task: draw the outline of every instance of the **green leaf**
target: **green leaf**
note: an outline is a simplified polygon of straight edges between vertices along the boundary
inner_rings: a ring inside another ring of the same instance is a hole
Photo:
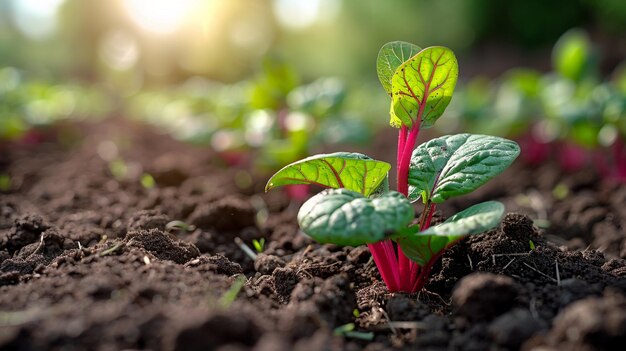
[[[421,48],[411,43],[400,41],[394,41],[383,45],[378,54],[376,65],[378,77],[383,87],[388,94],[391,94],[392,90],[392,78],[398,67],[422,50]]]
[[[397,238],[396,240],[402,249],[403,253],[409,258],[422,266],[428,263],[432,258],[464,237],[470,235],[481,233],[491,229],[495,227],[499,224],[504,212],[504,206],[500,203],[496,201],[488,201],[473,206],[456,214],[441,224],[431,227],[424,231]]]
[[[303,204],[298,213],[298,222],[302,231],[320,243],[332,243],[338,245],[356,246],[368,243],[373,243],[383,240],[387,236],[405,227],[414,217],[414,210],[409,201],[400,193],[393,191],[376,198],[367,198],[359,193],[345,189],[327,189],[313,197]]]
[[[586,74],[590,73],[593,62],[593,51],[591,42],[586,32],[579,29],[571,29],[561,36],[555,45],[552,55],[554,67],[563,76],[576,81],[580,80]]]
[[[266,191],[279,186],[291,184],[313,184],[333,188],[344,188],[361,193],[365,196],[370,196],[386,178],[391,165],[385,162],[374,160],[365,155],[358,153],[337,152],[329,154],[322,154],[309,157],[286,166],[271,177],[266,186]]]
[[[430,47],[423,50],[401,65],[395,72],[392,78],[392,117],[390,123],[393,127],[399,128],[403,124],[410,127],[421,118],[420,127],[430,127],[442,114],[450,102],[458,77],[458,64],[456,58],[450,49],[443,47]]]
[[[421,197],[424,203],[431,201],[435,203],[440,203],[451,197],[466,194],[476,189],[506,169],[515,159],[519,154],[520,150],[517,143],[503,138],[483,135],[462,134],[443,136],[432,140],[417,147],[413,152],[411,160],[408,180],[409,184],[409,199],[415,200]]]

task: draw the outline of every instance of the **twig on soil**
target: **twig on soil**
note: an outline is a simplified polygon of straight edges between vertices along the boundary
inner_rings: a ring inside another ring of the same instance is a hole
[[[444,305],[449,306],[450,306],[450,303],[445,300],[438,294],[434,292],[430,291],[429,291],[424,288],[418,294],[418,298],[417,298],[419,301],[419,296],[420,296],[422,292],[429,295],[433,295],[439,298]]]
[[[502,269],[503,271],[507,269],[517,258],[515,257],[511,259]]]
[[[397,335],[397,331],[395,327],[391,324],[394,323],[391,321],[389,316],[383,308],[379,307],[380,310],[384,316],[386,320],[388,327],[394,335]]]
[[[239,237],[235,237],[234,242],[239,246],[242,251],[254,261],[256,261],[257,257],[257,256]]]
[[[510,253],[496,254],[492,254],[492,262],[495,267],[496,264],[496,257],[509,256],[524,256],[529,255],[529,252],[524,252],[526,253]]]
[[[534,297],[532,298],[531,299],[529,305],[529,309],[531,313],[532,316],[537,320],[539,319],[539,315],[537,311],[536,304],[536,298]]]
[[[309,244],[301,254],[302,257],[304,257],[310,252],[313,250],[313,245]]]
[[[82,245],[80,241],[77,241],[79,251],[80,250],[84,249],[83,248]]]
[[[554,278],[540,271],[524,262],[522,262],[523,264],[532,270],[545,277],[555,282],[557,282],[558,281]]]
[[[390,321],[385,325],[379,325],[372,328],[374,330],[388,330],[393,328],[396,329],[407,329],[422,330],[426,330],[427,326],[425,322],[403,321]]]
[[[467,254],[467,257],[470,265],[470,269],[473,271],[474,270],[473,265],[472,259],[471,258],[469,254]]]
[[[555,260],[555,267],[557,283],[557,286],[560,286],[561,284],[560,274],[558,260]]]
[[[37,253],[44,244],[44,233],[42,233],[40,237],[39,243],[38,245],[35,249],[28,257],[29,258],[33,256],[33,255]]]

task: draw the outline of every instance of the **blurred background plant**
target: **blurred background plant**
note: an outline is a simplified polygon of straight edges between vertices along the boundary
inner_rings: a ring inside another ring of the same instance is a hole
[[[623,137],[626,133],[624,110],[626,91],[626,54],[626,2],[619,0],[513,0],[505,2],[493,0],[397,0],[392,2],[345,0],[0,0],[0,139],[35,143],[47,126],[64,119],[98,119],[109,116],[121,116],[145,121],[182,140],[212,146],[227,164],[254,164],[259,170],[271,170],[312,153],[312,149],[334,143],[366,143],[387,120],[388,99],[378,86],[374,64],[377,51],[387,41],[403,40],[423,46],[444,45],[453,49],[459,58],[461,73],[460,87],[437,132],[467,131],[520,138],[527,161],[537,164],[553,156],[568,170],[590,163],[619,178],[618,160],[623,157]],[[603,158],[590,156],[599,152]]]

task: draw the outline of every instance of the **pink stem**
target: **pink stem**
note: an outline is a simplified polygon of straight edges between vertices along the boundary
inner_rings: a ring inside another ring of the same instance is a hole
[[[402,157],[407,139],[408,128],[404,125],[403,124],[401,128],[399,131],[397,149],[397,164],[398,166],[401,162]]]
[[[398,262],[399,270],[400,284],[399,288],[404,291],[408,291],[411,287],[407,284],[410,284],[412,279],[411,270],[412,266],[412,262],[406,257],[399,246],[398,246],[397,250],[398,254]],[[398,134],[397,157],[397,164],[399,168],[402,163],[403,157],[404,156],[407,139],[408,128],[403,124]],[[398,173],[397,177],[399,183],[402,176],[401,177],[400,169],[398,168]],[[408,194],[404,193],[405,197]]]
[[[402,291],[409,292],[411,288],[411,283],[413,279],[413,275],[410,273],[412,272],[414,263],[405,255],[399,245],[397,246],[398,251],[399,275],[400,277],[400,288]]]
[[[372,244],[368,244],[368,248],[369,248],[376,265],[377,266],[382,278],[390,292],[394,292],[399,290],[397,274],[397,267],[396,269],[396,273],[394,273],[393,268],[394,264],[397,265],[395,258],[391,259],[388,254],[388,251],[385,246],[385,241]]]
[[[398,257],[396,256],[396,252],[394,248],[393,244],[391,240],[386,240],[381,242],[384,248],[386,254],[387,260],[389,263],[394,280],[398,290],[399,290],[401,286],[401,282],[400,278],[399,269]]]
[[[401,155],[399,165],[398,163],[397,178],[397,191],[408,197],[408,175],[410,163],[410,159],[419,133],[419,123],[412,125],[409,133]]]
[[[408,197],[408,175],[411,157],[419,132],[419,126],[421,119],[418,118],[417,123],[414,123],[407,136],[406,133],[408,128],[403,125],[399,135],[398,154],[397,185],[398,191]],[[412,283],[418,266],[408,258],[398,246],[398,259],[400,288],[404,291],[410,292]],[[403,143],[399,142],[404,138],[406,139]]]
[[[410,287],[408,291],[409,292],[414,292],[413,290],[413,286],[415,285],[418,278],[418,274],[420,271],[420,265],[415,262],[411,261],[410,270],[410,280],[409,278],[410,283]]]
[[[425,285],[427,281],[431,271],[432,267],[431,261],[424,266],[423,266],[421,270],[417,279],[416,279],[411,291],[413,293],[420,291]]]

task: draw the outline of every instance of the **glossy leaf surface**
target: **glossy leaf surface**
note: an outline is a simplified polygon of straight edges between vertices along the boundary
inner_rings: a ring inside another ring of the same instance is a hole
[[[344,189],[327,189],[316,195],[303,204],[298,214],[298,222],[302,231],[320,243],[332,243],[338,245],[358,246],[364,244],[377,242],[405,227],[414,217],[414,210],[409,201],[400,193],[393,191],[372,199],[365,197],[360,193]]]
[[[431,227],[424,231],[412,234],[409,233],[410,230],[405,230],[406,236],[400,237],[396,239],[405,255],[417,263],[422,266],[426,264],[435,256],[465,236],[482,233],[495,227],[499,224],[504,212],[504,207],[501,203],[494,201],[488,201],[473,206],[456,214],[441,224]]]
[[[329,154],[322,154],[309,157],[286,166],[276,173],[268,182],[265,189],[266,191],[279,186],[291,184],[313,184],[333,188],[345,188],[368,196],[377,189],[386,178],[391,165],[385,162],[374,160],[364,154],[356,153],[338,152]]]
[[[398,67],[422,50],[420,47],[410,43],[401,41],[394,41],[383,45],[378,54],[376,66],[378,77],[383,87],[388,94],[391,94],[392,90],[392,78]]]
[[[420,119],[420,127],[430,127],[440,117],[450,102],[458,77],[458,64],[456,58],[450,49],[438,46],[426,48],[398,67],[392,78],[392,113],[390,124],[398,129],[403,124],[410,127]]]
[[[459,134],[440,137],[420,145],[413,152],[409,172],[409,198],[414,201],[421,197],[424,203],[430,200],[434,203],[440,203],[451,197],[466,194],[476,189],[506,169],[515,159],[519,154],[520,150],[518,144],[506,139],[492,136],[468,134]]]

